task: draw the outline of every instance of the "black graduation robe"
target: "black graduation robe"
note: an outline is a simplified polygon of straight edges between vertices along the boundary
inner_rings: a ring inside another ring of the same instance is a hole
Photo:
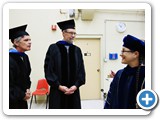
[[[31,83],[30,79],[30,75],[31,69],[29,60],[27,55],[25,54],[22,55],[17,53],[9,53],[9,109],[26,109],[28,108],[27,101],[25,101],[23,100],[25,96],[26,89],[30,89]]]
[[[85,72],[83,60],[82,55],[80,48],[74,45],[70,46],[69,49],[69,53],[67,53],[67,51],[66,47],[62,44],[57,43],[49,46],[49,48],[46,54],[44,69],[45,71],[45,76],[50,86],[49,105],[49,109],[80,109],[81,107],[80,95],[79,91],[79,87],[84,84],[85,84]],[[77,90],[71,95],[66,95],[58,89],[59,85],[63,85],[68,87],[68,88],[74,85],[77,86]]]

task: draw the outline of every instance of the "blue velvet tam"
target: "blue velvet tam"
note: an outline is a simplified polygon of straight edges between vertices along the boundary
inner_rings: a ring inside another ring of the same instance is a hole
[[[144,42],[141,40],[131,35],[128,35],[124,37],[123,40],[123,46],[129,49],[135,51],[137,51],[141,54],[139,55],[145,56],[145,42]]]

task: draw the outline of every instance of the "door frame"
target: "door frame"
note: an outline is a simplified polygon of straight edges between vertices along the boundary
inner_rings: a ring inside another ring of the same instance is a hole
[[[100,71],[101,69],[100,76],[100,85],[101,89],[104,89],[104,79],[105,81],[104,72],[104,67],[103,69],[104,64],[105,52],[105,40],[103,40],[103,35],[101,34],[77,34],[75,39],[83,39],[87,38],[92,39],[92,38],[100,40]],[[103,99],[103,95],[101,92],[101,97],[99,98]]]

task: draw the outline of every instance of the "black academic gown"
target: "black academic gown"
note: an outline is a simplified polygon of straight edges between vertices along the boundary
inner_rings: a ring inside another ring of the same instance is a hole
[[[29,60],[27,55],[25,54],[22,55],[17,53],[9,53],[9,109],[26,109],[28,108],[27,101],[25,101],[23,100],[25,96],[26,89],[30,89],[31,84],[30,77],[29,78],[31,70],[31,69]]]
[[[80,95],[79,91],[79,87],[84,84],[85,84],[85,72],[83,60],[82,55],[80,48],[74,45],[70,46],[69,49],[69,53],[67,53],[67,51],[66,47],[62,44],[61,44],[58,43],[50,45],[50,46],[46,54],[44,69],[45,69],[45,76],[50,86],[49,105],[49,109],[80,109],[81,107]],[[71,95],[66,95],[58,89],[59,85],[63,85],[68,87],[68,88],[74,85],[77,86],[78,89]]]

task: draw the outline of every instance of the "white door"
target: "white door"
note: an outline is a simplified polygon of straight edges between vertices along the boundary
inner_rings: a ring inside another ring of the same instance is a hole
[[[101,90],[100,92],[101,87],[100,70],[100,39],[96,38],[76,38],[74,42],[74,44],[80,47],[82,51],[84,62],[86,73],[86,84],[80,87],[80,91],[81,99],[85,100],[88,99],[100,99],[101,97]]]

